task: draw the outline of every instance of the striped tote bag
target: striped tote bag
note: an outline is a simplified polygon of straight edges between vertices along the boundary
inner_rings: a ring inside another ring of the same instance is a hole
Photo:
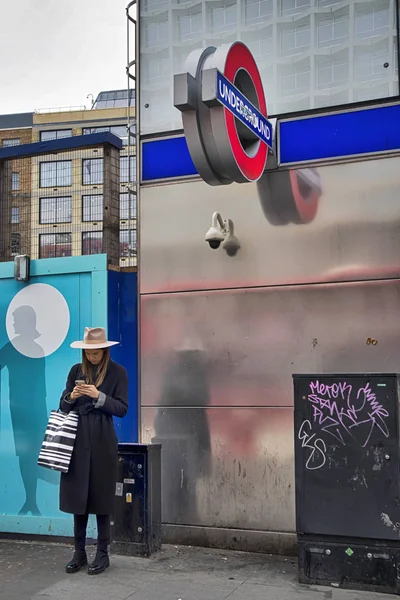
[[[77,432],[79,415],[73,411],[66,413],[59,411],[51,411],[47,427],[38,460],[38,465],[47,468],[65,473],[68,473]]]

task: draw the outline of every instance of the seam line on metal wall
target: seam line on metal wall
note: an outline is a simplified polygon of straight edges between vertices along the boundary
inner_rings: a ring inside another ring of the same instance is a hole
[[[203,409],[205,410],[214,409],[243,409],[293,409],[293,404],[275,405],[208,405],[201,404],[195,405],[174,405],[162,404],[164,405],[156,404],[142,404],[140,408],[145,409],[156,408],[158,409],[162,407],[162,409],[173,409],[177,410],[181,409],[190,410],[190,409],[194,410]]]
[[[400,272],[398,276],[379,278],[375,277],[370,279],[335,280],[325,281],[276,284],[258,285],[253,286],[249,285],[215,288],[198,288],[190,290],[175,290],[148,292],[140,292],[140,297],[149,296],[154,296],[184,294],[198,294],[218,292],[243,291],[256,290],[262,290],[279,288],[296,287],[329,286],[341,284],[346,285],[350,285],[368,283],[380,283],[392,281],[400,281]]]

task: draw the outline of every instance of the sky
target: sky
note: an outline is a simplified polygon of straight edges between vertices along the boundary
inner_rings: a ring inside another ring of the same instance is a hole
[[[126,19],[125,10],[128,0],[0,0],[0,114],[27,112],[32,112],[37,109],[91,105],[90,93],[95,97],[100,91],[126,88]]]

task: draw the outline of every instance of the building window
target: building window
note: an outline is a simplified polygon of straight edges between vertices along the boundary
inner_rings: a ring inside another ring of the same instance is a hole
[[[40,134],[40,140],[41,142],[54,140],[59,139],[68,138],[72,137],[72,129],[60,129],[62,130],[41,131]]]
[[[96,195],[82,195],[82,219],[84,222],[103,221],[103,195],[100,194]]]
[[[149,106],[146,110],[147,118],[152,123],[159,123],[161,127],[161,123],[165,122],[166,115],[168,111],[167,105],[165,101],[164,96],[154,93],[151,97],[149,102]]]
[[[120,183],[136,182],[136,156],[132,156],[130,157],[126,156],[122,156],[120,159]]]
[[[21,235],[18,233],[12,233],[11,236],[11,246],[10,250],[11,252],[11,256],[16,256],[20,254],[21,250]]]
[[[103,234],[100,230],[100,232],[86,232],[82,233],[82,255],[86,255],[101,254],[103,251]]]
[[[211,32],[216,33],[230,30],[234,27],[236,27],[237,21],[237,7],[236,3],[234,4],[228,4],[224,6],[211,7],[210,17],[211,21]]]
[[[250,49],[260,69],[262,64],[268,60],[268,57],[273,55],[274,48],[272,27],[268,27],[267,29],[261,32],[252,32],[243,37],[243,40]]]
[[[20,189],[20,173],[18,172],[12,172],[12,191],[16,191]]]
[[[310,0],[282,0],[281,11],[283,15],[294,14],[302,11],[306,9],[310,6]]]
[[[143,7],[146,12],[157,9],[159,9],[163,6],[167,6],[168,2],[167,0],[144,0]]]
[[[123,145],[127,145],[127,127],[124,125],[120,125],[118,126],[114,126],[110,127],[110,132],[118,137],[123,141]]]
[[[12,207],[12,211],[11,222],[13,224],[19,224],[19,208],[17,207]]]
[[[340,4],[341,0],[317,0],[317,6],[321,7],[332,6],[337,5],[335,4]]]
[[[136,229],[132,229],[128,230],[120,230],[120,257],[132,257],[136,256],[137,252],[137,233]]]
[[[86,185],[103,184],[104,177],[103,176],[103,158],[98,158],[94,159],[82,159],[83,184]]]
[[[39,184],[41,188],[56,187],[66,187],[72,185],[72,160],[65,160],[67,161],[62,161],[40,162],[40,182]]]
[[[245,0],[245,22],[248,24],[257,22],[261,19],[270,17],[273,13],[273,0]]]
[[[179,15],[177,23],[178,27],[178,38],[183,41],[188,40],[197,36],[201,33],[202,29],[202,14],[203,13],[199,12],[192,13]]]
[[[9,139],[3,139],[2,145],[4,146],[2,147],[11,147],[20,145],[20,138],[13,138]]]
[[[346,14],[337,16],[331,15],[326,18],[321,19],[318,23],[317,33],[318,39],[318,46],[323,47],[343,43],[343,40],[347,39],[349,35],[349,16]]]
[[[349,73],[349,65],[348,56],[338,57],[332,59],[324,60],[317,63],[317,85],[318,89],[323,89],[332,87],[348,81]]]
[[[169,57],[149,57],[144,66],[144,78],[147,83],[154,83],[163,81],[168,79],[169,75]]]
[[[39,258],[50,258],[67,257],[72,255],[72,233],[60,233],[58,234],[41,234],[39,237]]]
[[[360,82],[377,80],[388,75],[383,65],[390,60],[389,57],[389,52],[386,44],[372,48],[358,49],[355,55],[355,80]]]
[[[356,12],[356,35],[362,37],[371,37],[382,34],[387,32],[389,27],[389,10],[388,6],[383,8],[359,8]]]
[[[108,108],[126,108],[128,104],[128,92],[127,88],[122,90],[118,90],[105,92],[101,92],[97,97],[92,109]],[[129,106],[135,106],[135,90],[130,88],[129,93]]]
[[[296,65],[284,67],[283,72],[279,75],[280,85],[280,94],[283,98],[288,94],[294,94],[302,92],[309,89],[310,85],[310,68],[309,63],[301,63]]]
[[[283,55],[295,54],[306,47],[310,46],[310,23],[307,22],[302,24],[283,29],[281,32],[281,47]]]
[[[104,132],[111,132],[122,140],[123,146],[127,146],[128,142],[127,127],[124,125],[119,125],[117,126],[111,126],[88,128],[83,128],[82,132],[84,136],[87,135]],[[131,145],[135,145],[135,136],[131,134]]]
[[[112,133],[117,136],[122,140],[123,146],[127,146],[128,144],[128,134],[127,127],[123,125],[121,126],[114,126],[110,128],[111,133]],[[136,141],[136,127],[137,126],[133,125],[131,126],[130,145],[135,145]]]
[[[377,86],[371,95],[371,90],[355,90],[354,96],[356,101],[364,101],[374,99],[378,99],[383,98],[389,95],[389,87],[386,83],[386,85]]]
[[[348,95],[348,91],[344,92],[340,92],[336,94],[332,94],[327,99],[325,96],[321,97],[317,97],[315,105],[320,108],[324,108],[333,106],[337,106],[346,104],[349,100]]]
[[[137,210],[136,195],[131,192],[126,193],[120,193],[120,220],[129,220],[136,219]]]
[[[105,126],[103,127],[83,128],[82,132],[84,136],[85,135],[89,135],[99,133],[108,132],[110,131],[110,127],[109,126]]]
[[[68,223],[72,221],[72,196],[66,196],[64,197],[56,197],[40,198],[40,209],[39,220],[40,224],[47,224]]]
[[[152,21],[144,24],[143,29],[144,38],[144,42],[147,47],[151,47],[163,44],[167,46],[169,37],[168,24],[168,20],[164,19],[166,20],[160,21]]]

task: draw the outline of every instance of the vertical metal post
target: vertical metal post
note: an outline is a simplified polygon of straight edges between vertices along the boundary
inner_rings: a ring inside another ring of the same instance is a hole
[[[0,262],[5,262],[11,260],[11,231],[12,209],[12,164],[10,160],[2,160],[0,163]]]
[[[120,181],[120,154],[118,149],[110,145],[104,147],[103,212],[103,252],[107,254],[108,266],[119,267],[119,250],[120,246],[119,239],[119,203]]]
[[[128,145],[128,179],[129,207],[131,206],[133,190],[132,186],[133,178],[131,159],[134,155],[132,151],[131,138],[131,129],[136,120],[136,118],[132,118],[130,102],[131,81],[136,82],[136,58],[131,59],[131,28],[133,23],[135,41],[136,43],[136,19],[132,16],[130,12],[133,6],[135,6],[137,0],[133,0],[126,6],[127,26],[127,64],[126,68],[127,80],[127,123]],[[136,117],[137,105],[136,98],[135,101],[135,117]],[[135,90],[136,95],[136,88],[131,88]]]

